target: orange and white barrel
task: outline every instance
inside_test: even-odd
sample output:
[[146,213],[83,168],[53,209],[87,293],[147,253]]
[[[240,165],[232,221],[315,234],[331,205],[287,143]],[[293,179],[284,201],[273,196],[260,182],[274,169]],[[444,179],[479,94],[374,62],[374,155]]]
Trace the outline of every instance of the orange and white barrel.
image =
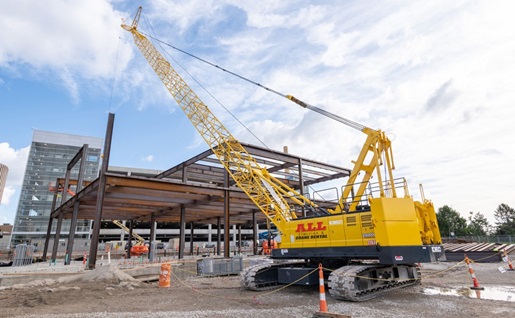
[[163,288],[167,288],[170,287],[171,269],[172,271],[171,264],[172,263],[163,263],[165,264],[161,264],[161,267],[159,279],[159,287]]

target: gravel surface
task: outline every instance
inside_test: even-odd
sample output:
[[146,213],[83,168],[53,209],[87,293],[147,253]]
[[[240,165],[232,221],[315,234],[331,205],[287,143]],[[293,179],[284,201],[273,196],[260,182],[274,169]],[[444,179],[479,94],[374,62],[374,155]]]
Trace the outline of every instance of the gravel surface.
[[[253,292],[240,288],[239,276],[219,277],[194,277],[184,278],[172,277],[170,288],[159,288],[157,283],[142,283],[133,280],[131,276],[116,268],[109,266],[77,275],[4,287],[0,287],[0,317],[46,317],[50,318],[73,317],[250,317],[312,317],[319,308],[318,288],[295,286],[271,292]],[[485,288],[479,300],[475,292],[469,293],[472,282],[466,264],[447,262],[422,265],[423,280],[421,285],[397,291],[363,303],[338,302],[326,294],[329,311],[359,317],[486,317],[511,317],[515,311],[515,272],[502,273],[497,269],[505,263],[473,264],[479,283]],[[491,294],[502,300],[484,299]]]

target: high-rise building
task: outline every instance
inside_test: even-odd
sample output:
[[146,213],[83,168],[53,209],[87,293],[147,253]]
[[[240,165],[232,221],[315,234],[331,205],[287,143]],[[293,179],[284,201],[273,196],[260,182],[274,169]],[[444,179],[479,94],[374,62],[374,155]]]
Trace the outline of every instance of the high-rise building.
[[[93,181],[98,175],[102,143],[102,139],[100,138],[34,130],[31,145],[17,209],[11,241],[12,246],[22,243],[29,243],[34,240],[38,241],[45,238],[52,206],[53,192],[49,191],[49,186],[54,186],[57,178],[64,178],[69,161],[74,157],[84,144],[88,144],[88,151],[85,157],[86,165],[84,176],[84,181]],[[88,238],[92,222],[88,220],[79,220],[76,229],[76,238]],[[70,220],[64,220],[62,226],[61,237],[66,238],[70,228]],[[71,171],[70,179],[77,179],[79,170],[79,163]],[[52,233],[55,233],[56,222],[53,222]]]
[[4,189],[5,188],[8,171],[8,167],[0,163],[0,203],[2,202],[2,198]]

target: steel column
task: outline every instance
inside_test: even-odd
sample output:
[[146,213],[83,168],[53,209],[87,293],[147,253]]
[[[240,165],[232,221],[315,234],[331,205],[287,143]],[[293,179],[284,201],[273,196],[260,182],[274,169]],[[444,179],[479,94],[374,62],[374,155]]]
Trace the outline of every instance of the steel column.
[[[302,164],[303,164],[301,157],[298,160],[298,165],[299,183],[299,193],[304,196],[304,185]],[[307,216],[307,212],[305,208],[303,206],[302,209],[302,213],[305,218]]]
[[98,179],[99,181],[97,193],[96,210],[94,221],[90,247],[89,260],[89,269],[94,269],[96,264],[96,260],[98,248],[99,235],[101,226],[103,205],[106,185],[106,178],[105,174],[108,169],[111,145],[114,122],[114,113],[109,113],[106,133],[106,137],[104,145],[104,151],[101,169],[100,174]]
[[[63,219],[64,215],[64,211],[60,211],[58,217],[58,221],[54,238],[54,241],[52,255],[52,261],[56,262],[55,261],[57,257],[58,244],[59,242],[62,226]],[[61,205],[66,202],[67,192],[69,184],[70,172],[71,171],[67,169],[65,176],[65,184],[64,184],[61,197],[61,202],[60,200]],[[56,184],[57,189],[58,191],[59,186],[60,185]]]
[[[81,161],[79,168],[79,172],[76,188],[76,194],[81,191],[84,177],[85,166],[86,158],[87,158],[88,144],[84,144],[83,146],[72,160],[68,165],[67,170],[70,171],[74,167],[79,157]],[[77,199],[74,204],[73,212],[71,221],[70,226],[67,249],[67,253],[68,257],[65,261],[65,265],[70,265],[72,257],[75,235],[77,223],[78,212],[80,203]]]
[[221,250],[221,218],[219,217],[217,217],[217,255],[221,255],[220,248]]
[[128,241],[126,255],[127,255],[127,259],[130,259],[131,257],[132,240],[134,228],[134,220],[129,220],[129,225]]
[[[42,258],[43,262],[47,260],[48,247],[51,234],[51,230],[53,222],[53,219],[51,215],[50,216],[49,221],[47,229],[47,233],[45,239],[45,243]],[[53,212],[56,206],[57,196],[58,192],[57,191],[57,187],[54,187],[54,192],[51,210]]]
[[58,220],[56,228],[56,232],[54,238],[52,254],[52,259],[51,257],[52,262],[55,262],[57,257],[58,246],[62,224],[63,216],[63,212],[60,212],[58,218]]
[[253,254],[256,255],[258,254],[258,245],[259,241],[258,232],[258,226],[256,216],[257,211],[252,213],[253,233]]
[[185,238],[185,213],[185,209],[184,205],[181,205],[180,214],[180,234],[179,245],[178,258],[180,259],[184,258]]
[[227,171],[224,171],[224,186],[226,189],[224,195],[224,257],[229,258],[230,256],[230,201],[229,180],[229,176]]

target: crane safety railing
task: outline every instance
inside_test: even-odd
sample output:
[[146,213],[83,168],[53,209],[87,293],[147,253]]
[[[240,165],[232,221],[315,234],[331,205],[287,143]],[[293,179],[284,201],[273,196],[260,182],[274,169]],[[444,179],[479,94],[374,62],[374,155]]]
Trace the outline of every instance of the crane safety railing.
[[[381,197],[381,185],[377,182],[368,182],[365,193],[360,196],[355,196],[353,191],[351,189],[351,194],[345,202],[341,203],[339,199],[341,197],[339,193],[338,188],[334,187],[313,191],[309,198],[318,204],[327,208],[332,204],[334,206],[340,205],[341,210],[346,212],[365,211],[370,210],[368,198]],[[393,197],[393,193],[391,186],[395,187],[397,195],[401,195],[404,197],[409,197],[409,191],[406,179],[402,177],[394,179],[393,182],[387,181],[383,181],[383,188],[385,193],[385,197]],[[352,189],[359,187],[364,182],[360,182],[352,184]],[[349,207],[355,205],[355,211],[349,211]],[[342,192],[347,185],[341,187],[340,193]]]

